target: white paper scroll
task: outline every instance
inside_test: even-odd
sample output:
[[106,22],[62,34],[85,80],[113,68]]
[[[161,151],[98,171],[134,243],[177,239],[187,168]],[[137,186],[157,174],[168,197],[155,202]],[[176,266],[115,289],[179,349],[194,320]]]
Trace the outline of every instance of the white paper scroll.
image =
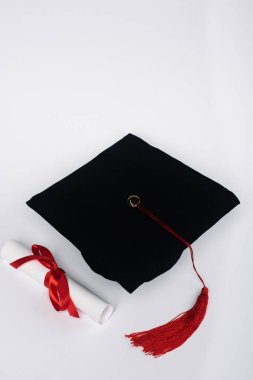
[[[66,276],[68,281],[69,288],[71,297],[77,308],[92,318],[92,319],[101,324],[107,321],[110,317],[113,311],[113,306],[109,304],[70,278],[71,277]],[[33,254],[31,253],[33,252],[22,245],[14,241],[7,241],[3,246],[1,250],[1,254],[3,258],[9,263],[25,256]],[[24,264],[15,270],[19,270],[25,273],[44,286],[44,279],[48,269],[42,265],[37,260],[33,260]]]

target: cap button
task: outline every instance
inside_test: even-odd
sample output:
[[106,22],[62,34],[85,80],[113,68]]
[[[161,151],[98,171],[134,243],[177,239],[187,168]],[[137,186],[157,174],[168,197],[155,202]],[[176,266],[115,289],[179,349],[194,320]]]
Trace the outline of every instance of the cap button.
[[140,203],[140,197],[136,195],[132,195],[127,198],[127,202],[130,207],[137,207]]

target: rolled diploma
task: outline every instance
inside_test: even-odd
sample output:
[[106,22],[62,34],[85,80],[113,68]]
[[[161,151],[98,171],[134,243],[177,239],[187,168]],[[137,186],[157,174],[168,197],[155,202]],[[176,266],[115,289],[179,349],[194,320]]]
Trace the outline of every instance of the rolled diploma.
[[[68,282],[71,297],[77,308],[92,318],[92,319],[101,324],[107,321],[110,317],[113,311],[113,306],[107,303],[96,295],[85,288],[66,275]],[[9,263],[26,256],[33,254],[32,251],[15,241],[6,241],[1,250],[1,254],[3,258]],[[17,269],[25,273],[44,286],[44,279],[48,269],[36,260],[34,260],[24,264]]]

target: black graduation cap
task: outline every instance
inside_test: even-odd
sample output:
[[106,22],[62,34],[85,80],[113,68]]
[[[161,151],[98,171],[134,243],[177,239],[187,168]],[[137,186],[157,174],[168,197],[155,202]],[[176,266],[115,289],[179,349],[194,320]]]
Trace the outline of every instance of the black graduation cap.
[[[240,202],[234,194],[221,185],[153,146],[133,134],[128,134],[84,165],[69,175],[30,199],[27,203],[79,249],[84,259],[94,271],[107,278],[118,282],[130,293],[144,283],[151,280],[168,270],[177,262],[185,248],[189,246],[193,260],[191,244]],[[157,351],[153,347],[155,342],[145,347],[143,333],[136,333],[140,335],[129,336],[134,345],[142,345],[145,352],[157,356],[174,348],[166,347]],[[207,303],[207,289],[203,283],[203,293]],[[177,318],[173,321],[178,323],[181,318]]]

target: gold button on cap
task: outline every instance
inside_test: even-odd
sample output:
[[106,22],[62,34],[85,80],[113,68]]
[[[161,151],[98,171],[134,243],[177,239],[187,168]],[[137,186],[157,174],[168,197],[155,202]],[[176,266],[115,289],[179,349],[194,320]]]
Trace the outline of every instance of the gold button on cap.
[[127,198],[127,202],[130,207],[137,207],[140,203],[140,197],[136,195],[132,195]]

